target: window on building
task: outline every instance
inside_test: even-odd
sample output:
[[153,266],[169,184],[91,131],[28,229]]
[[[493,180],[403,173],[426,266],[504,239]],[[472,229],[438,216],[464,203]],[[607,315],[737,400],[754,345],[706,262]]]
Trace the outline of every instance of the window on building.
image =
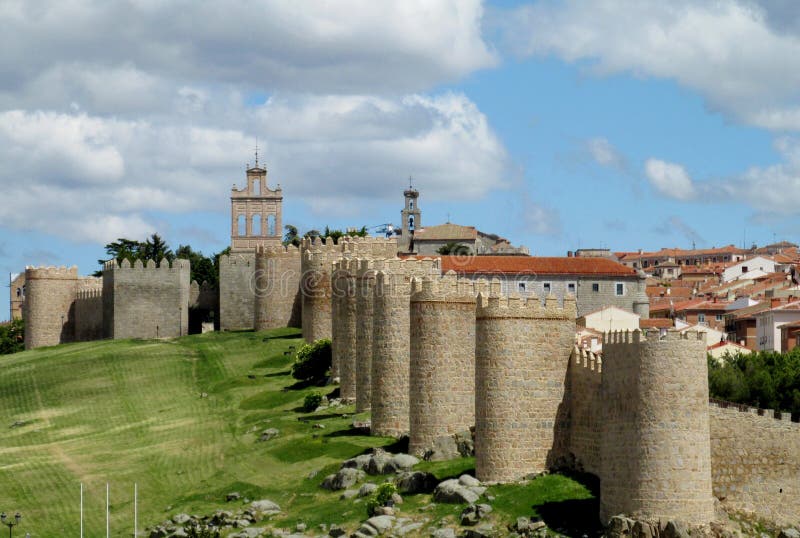
[[746,266],[742,266],[741,270],[743,274],[748,272],[748,267]]
[[245,236],[246,234],[246,219],[245,215],[239,215],[237,219],[237,228],[238,228],[237,232],[239,236]]
[[261,184],[260,179],[254,179],[252,184],[253,186],[252,190],[253,194],[258,195],[262,194],[261,193]]
[[414,206],[414,202],[412,201],[410,201],[409,204],[409,208],[413,210]]
[[519,282],[518,285],[518,292],[521,293],[525,293],[526,291],[526,283],[524,282]]
[[592,286],[592,291],[595,292],[599,292],[599,283],[593,283]]
[[574,282],[569,282],[567,285],[567,289],[568,293],[573,294],[577,293],[576,292],[576,283]]
[[252,235],[256,235],[258,236],[262,235],[262,222],[261,215],[253,215],[252,220],[251,227],[251,231]]
[[622,283],[618,282],[617,284],[616,282],[615,290],[616,296],[624,296],[625,294],[625,287],[624,283]]
[[268,215],[267,220],[267,234],[270,236],[275,236],[276,234],[276,216],[274,215]]
[[21,288],[17,288],[16,291],[16,295],[18,298],[22,296],[22,290]]
[[545,294],[549,294],[551,290],[551,283],[547,282],[543,283],[543,290]]
[[698,316],[698,323],[703,324],[706,322],[706,318],[704,313],[699,313]]
[[718,322],[722,322],[723,320],[723,316],[722,314],[718,314],[715,316],[715,320]]

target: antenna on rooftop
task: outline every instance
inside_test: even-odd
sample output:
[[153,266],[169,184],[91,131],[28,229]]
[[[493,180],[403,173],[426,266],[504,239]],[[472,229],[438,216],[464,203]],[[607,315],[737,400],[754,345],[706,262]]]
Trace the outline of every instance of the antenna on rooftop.
[[410,174],[408,179],[409,183],[409,188],[412,189],[413,189],[413,179],[411,175]]
[[258,165],[258,139],[256,136],[255,153],[255,166],[257,169]]

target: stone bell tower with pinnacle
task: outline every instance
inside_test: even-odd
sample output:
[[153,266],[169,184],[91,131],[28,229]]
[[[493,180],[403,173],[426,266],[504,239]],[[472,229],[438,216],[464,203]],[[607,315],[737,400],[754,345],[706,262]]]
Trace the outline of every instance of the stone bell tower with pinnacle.
[[269,188],[266,168],[259,165],[258,156],[258,147],[256,146],[254,167],[247,167],[246,174],[247,183],[243,189],[239,189],[234,185],[231,192],[231,252],[253,251],[258,246],[280,246],[282,237],[282,191],[279,183],[274,190]]
[[413,235],[416,229],[421,228],[421,212],[418,205],[419,191],[413,188],[411,184],[411,178],[409,178],[409,188],[404,191],[405,203],[404,209],[401,211],[402,231],[398,246],[398,250],[406,252],[413,252],[414,248],[413,243]]

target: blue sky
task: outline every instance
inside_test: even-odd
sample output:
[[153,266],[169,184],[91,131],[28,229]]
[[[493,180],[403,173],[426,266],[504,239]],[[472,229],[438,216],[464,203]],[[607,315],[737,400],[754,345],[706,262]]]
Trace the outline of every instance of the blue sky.
[[273,184],[281,183],[285,194],[284,221],[304,229],[397,223],[409,174],[420,191],[424,224],[456,222],[499,234],[539,255],[564,255],[567,250],[600,246],[618,250],[706,247],[787,239],[796,242],[800,201],[800,22],[791,2],[743,0],[714,3],[697,1],[489,2],[469,0],[301,3],[270,0],[199,5],[195,2],[110,4],[105,2],[37,3],[9,0],[0,5],[0,103],[0,268],[6,275],[30,265],[77,264],[83,275],[95,271],[105,243],[121,236],[140,239],[157,230],[174,246],[185,243],[210,254],[228,246],[230,185],[241,182],[257,138]]

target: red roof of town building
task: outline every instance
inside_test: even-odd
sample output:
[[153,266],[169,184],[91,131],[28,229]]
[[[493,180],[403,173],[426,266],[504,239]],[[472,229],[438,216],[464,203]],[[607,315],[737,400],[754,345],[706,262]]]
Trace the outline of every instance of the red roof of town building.
[[520,256],[441,256],[443,273],[452,270],[460,274],[528,274],[551,275],[583,275],[606,276],[637,276],[637,271],[608,258],[592,257],[542,257]]
[[673,321],[668,318],[650,318],[648,319],[639,319],[639,325],[640,329],[655,328],[669,328],[673,327]]

